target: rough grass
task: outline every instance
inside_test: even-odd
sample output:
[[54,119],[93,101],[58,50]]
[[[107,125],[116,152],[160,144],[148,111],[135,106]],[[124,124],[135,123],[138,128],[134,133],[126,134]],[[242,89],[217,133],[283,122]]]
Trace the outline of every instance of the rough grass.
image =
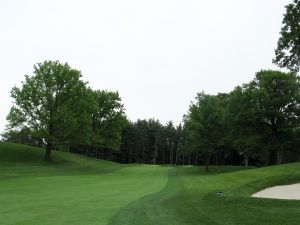
[[[251,194],[257,191],[274,185],[300,182],[300,163],[255,169],[245,169],[241,167],[212,167],[207,174],[203,168],[187,166],[179,167],[137,165],[127,166],[105,161],[92,159],[67,153],[54,152],[54,163],[47,163],[42,160],[43,154],[42,150],[19,145],[0,142],[0,224],[40,225],[55,224],[89,225],[104,224],[136,225],[151,224],[182,225],[217,224],[268,224],[300,224],[300,201],[263,199],[249,197]],[[223,196],[216,196],[217,191],[225,192]]]

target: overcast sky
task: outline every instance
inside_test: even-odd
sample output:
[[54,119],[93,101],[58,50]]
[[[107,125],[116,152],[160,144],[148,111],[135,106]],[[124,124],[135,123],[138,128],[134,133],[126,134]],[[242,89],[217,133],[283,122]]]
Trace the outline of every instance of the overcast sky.
[[257,71],[264,69],[276,69],[272,61],[281,26],[285,5],[292,1],[282,0],[155,0],[108,0],[104,1],[96,0],[69,1],[65,0],[0,0],[0,105],[0,133],[4,129],[7,115],[11,106],[10,90],[15,85],[19,86],[25,74],[31,75],[35,63],[47,60],[56,60],[69,63],[71,67],[81,70],[84,79],[95,89],[119,91],[126,109],[127,116],[133,120],[140,118],[158,118],[164,123],[172,119],[177,125],[182,119],[183,114],[187,112],[190,101],[202,90],[208,93],[228,92],[236,86],[251,80]]

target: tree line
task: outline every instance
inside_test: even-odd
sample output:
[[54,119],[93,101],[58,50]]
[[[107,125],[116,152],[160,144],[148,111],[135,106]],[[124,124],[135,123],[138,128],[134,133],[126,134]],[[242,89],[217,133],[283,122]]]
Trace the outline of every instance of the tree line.
[[231,92],[227,94],[210,95],[203,93],[198,94],[195,101],[190,107],[188,113],[185,118],[185,123],[188,129],[190,146],[194,151],[200,151],[206,160],[207,167],[212,155],[221,154],[225,157],[232,150],[236,152],[241,156],[246,167],[251,159],[253,163],[266,165],[275,164],[297,160],[299,155],[299,137],[300,131],[299,127],[300,105],[300,88],[299,77],[293,73],[285,73],[278,71],[272,71],[259,71],[251,82],[237,87]]
[[93,90],[83,82],[79,71],[71,69],[68,64],[61,64],[57,62],[47,61],[35,66],[34,76],[26,76],[21,88],[14,87],[11,93],[15,101],[7,118],[10,123],[8,129],[3,135],[4,140],[46,147],[45,157],[48,161],[51,157],[51,150],[67,149],[72,152],[113,160],[124,163],[138,163],[188,165],[206,164],[207,168],[210,163],[221,164],[237,164],[268,165],[294,161],[299,157],[300,133],[300,78],[294,73],[286,73],[278,71],[267,70],[258,72],[253,80],[236,88],[229,93],[220,93],[216,95],[210,95],[203,92],[198,93],[183,119],[183,123],[176,126],[171,121],[164,125],[160,121],[155,119],[130,121],[126,117],[124,107],[117,92]]
[[177,165],[186,164],[195,165],[204,164],[208,170],[208,164],[263,165],[276,164],[298,160],[299,156],[299,141],[300,86],[298,73],[300,66],[300,4],[299,0],[295,0],[287,5],[279,40],[273,61],[277,66],[290,70],[286,72],[270,70],[262,70],[256,74],[253,80],[237,87],[229,93],[220,93],[214,96],[200,91],[184,116],[181,124],[175,126],[171,121],[164,125],[158,120],[154,119],[130,121],[126,117],[125,110],[118,92],[95,90],[89,87],[88,83],[83,81],[81,72],[57,61],[47,61],[34,65],[34,73],[30,76],[26,75],[21,87],[14,87],[11,92],[11,96],[14,100],[13,105],[7,118],[8,124],[6,131],[2,134],[3,140],[27,144],[45,148],[45,160],[51,160],[51,150],[66,150],[99,158],[114,160],[119,162],[126,163],[171,164]]

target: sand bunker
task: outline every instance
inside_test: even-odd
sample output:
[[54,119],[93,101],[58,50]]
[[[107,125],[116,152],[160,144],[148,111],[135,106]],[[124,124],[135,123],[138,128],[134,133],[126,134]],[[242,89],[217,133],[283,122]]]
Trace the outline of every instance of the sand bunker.
[[265,198],[281,199],[300,200],[300,182],[299,184],[285,185],[281,186],[277,186],[265,189],[252,195],[252,197]]

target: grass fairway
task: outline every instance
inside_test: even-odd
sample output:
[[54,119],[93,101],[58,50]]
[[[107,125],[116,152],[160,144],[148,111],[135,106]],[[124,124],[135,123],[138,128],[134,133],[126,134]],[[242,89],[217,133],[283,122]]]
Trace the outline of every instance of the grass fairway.
[[[186,166],[186,167],[173,167],[138,165],[127,166],[105,161],[92,159],[67,153],[54,152],[54,163],[43,162],[43,151],[20,145],[5,143],[0,143],[0,224],[7,225],[15,224],[26,225],[54,225],[70,224],[74,225],[121,224],[136,225],[151,224],[184,224],[189,225],[210,224],[279,224],[300,224],[300,201],[277,200],[250,198],[251,194],[266,187],[281,184],[300,182],[300,164],[289,164],[280,166],[246,170],[241,167],[212,167],[209,173],[205,173],[203,168]],[[216,191],[223,191],[224,195],[220,197],[216,195]]]

